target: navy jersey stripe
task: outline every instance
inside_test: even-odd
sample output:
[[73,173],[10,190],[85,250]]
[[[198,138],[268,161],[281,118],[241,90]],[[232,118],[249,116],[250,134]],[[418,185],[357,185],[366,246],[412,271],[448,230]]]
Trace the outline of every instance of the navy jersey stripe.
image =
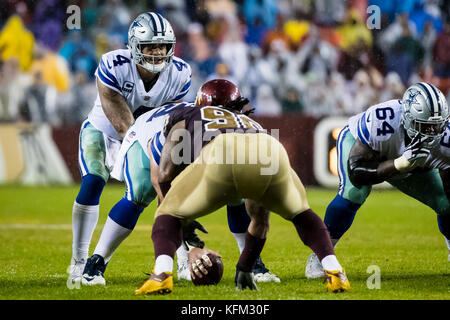
[[173,99],[175,101],[182,99],[188,92],[187,90],[186,92],[182,93]]
[[183,92],[189,89],[191,84],[191,81],[190,81],[187,83],[186,84],[181,90],[181,92]]
[[121,92],[121,88],[116,84],[114,83],[104,76],[102,72],[100,72],[102,71],[98,72],[99,79],[105,84],[112,87],[116,88],[119,92]]
[[368,146],[369,145],[368,142],[365,137],[363,133],[362,132],[362,128],[361,130],[362,125],[361,124],[365,118],[365,114],[363,114],[363,115],[358,122],[357,128],[357,132],[358,136],[362,143]]
[[126,154],[125,157],[125,168],[126,178],[128,183],[129,189],[128,187],[131,199],[128,200],[132,200],[134,199],[133,190],[132,181],[129,173],[128,166],[128,159]]
[[100,63],[100,69],[104,75],[117,85],[120,88],[119,83],[114,75],[110,73],[103,60],[101,60]]
[[159,164],[160,162],[160,158],[161,156],[159,152],[158,154],[158,151],[155,146],[154,143],[151,143],[151,151],[154,161],[155,159],[156,164],[160,165]]
[[[81,165],[80,164],[78,165],[83,166],[84,170],[86,173],[87,174],[89,173],[88,168],[85,161],[83,154],[84,151],[82,147],[82,131],[91,123],[88,121],[87,120],[80,131],[79,138],[79,144],[81,161]],[[80,171],[82,171],[81,169]]]
[[369,142],[370,138],[370,133],[368,129],[367,128],[365,116],[366,116],[366,114],[365,112],[361,120],[362,131],[364,136],[365,137],[367,142]]

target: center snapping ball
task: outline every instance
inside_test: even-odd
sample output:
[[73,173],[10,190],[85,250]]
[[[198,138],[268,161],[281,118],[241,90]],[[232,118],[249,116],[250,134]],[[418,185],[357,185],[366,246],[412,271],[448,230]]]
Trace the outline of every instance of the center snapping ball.
[[[208,273],[207,275],[203,275],[202,279],[197,276],[196,275],[195,279],[192,279],[193,284],[197,286],[206,285],[217,285],[220,281],[222,277],[224,268],[222,260],[220,257],[213,255],[209,253],[210,254],[207,254],[212,263],[212,267],[206,266],[206,271],[207,269]],[[190,267],[192,272],[192,264]]]

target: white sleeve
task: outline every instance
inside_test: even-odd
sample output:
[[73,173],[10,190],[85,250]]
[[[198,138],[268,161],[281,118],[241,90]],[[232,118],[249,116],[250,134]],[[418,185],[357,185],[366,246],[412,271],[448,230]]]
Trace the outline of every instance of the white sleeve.
[[371,144],[372,138],[371,140],[372,135],[371,131],[373,120],[372,109],[371,111],[370,109],[365,112],[362,115],[358,120],[356,124],[356,127],[357,135],[360,141],[364,144],[372,148],[372,142]]
[[182,99],[189,91],[191,84],[192,73],[191,68],[189,64],[185,62],[178,62],[177,60],[177,63],[182,63],[183,67],[180,72],[182,73],[180,77],[180,81],[178,87],[179,88],[176,92],[175,95],[176,95],[174,99],[171,101],[178,101]]
[[95,72],[95,74],[100,81],[106,86],[119,93],[122,94],[121,86],[118,80],[118,77],[114,68],[113,60],[113,56],[108,54],[104,54],[101,58],[98,66]]

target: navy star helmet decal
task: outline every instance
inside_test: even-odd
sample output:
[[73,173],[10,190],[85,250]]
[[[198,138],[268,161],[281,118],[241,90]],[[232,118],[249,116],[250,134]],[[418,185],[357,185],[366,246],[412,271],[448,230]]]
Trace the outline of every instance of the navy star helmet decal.
[[134,21],[132,27],[143,27],[138,21]]
[[410,108],[412,104],[416,104],[420,103],[416,100],[416,96],[420,94],[420,92],[418,91],[414,92],[409,92],[409,96],[407,100],[405,101],[408,105],[409,109]]

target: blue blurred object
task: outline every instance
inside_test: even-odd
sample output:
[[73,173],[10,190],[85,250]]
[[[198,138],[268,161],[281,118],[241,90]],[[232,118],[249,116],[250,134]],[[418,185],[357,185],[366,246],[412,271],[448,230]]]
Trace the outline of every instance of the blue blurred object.
[[62,46],[58,53],[67,60],[70,67],[71,71],[75,73],[80,72],[86,72],[90,79],[94,79],[94,73],[97,66],[97,62],[95,54],[95,49],[93,45],[87,38],[83,37],[81,31],[74,30],[70,32],[68,37],[66,41]]
[[419,6],[421,7],[416,7],[414,11],[410,13],[409,20],[410,20],[415,23],[418,34],[421,35],[423,32],[425,24],[429,21],[432,22],[433,26],[437,33],[438,33],[442,30],[443,26],[442,21],[440,18],[436,17],[433,16],[428,13],[425,12],[423,6]]
[[33,25],[32,30],[35,35],[37,41],[54,51],[58,49],[63,36],[63,28],[65,25],[65,13],[63,8],[58,0],[42,0],[37,3],[33,17]]
[[388,55],[386,59],[386,67],[388,72],[392,71],[398,73],[404,85],[407,85],[410,78],[413,72],[414,68],[414,59],[409,53],[405,52],[393,52]]
[[263,25],[261,18],[261,17],[257,16],[253,22],[247,24],[247,33],[245,37],[245,42],[250,45],[254,45],[261,46],[264,36],[267,32],[269,29]]
[[247,22],[251,24],[255,21],[258,17],[261,18],[262,25],[267,28],[275,28],[276,24],[276,16],[279,11],[277,2],[274,0],[246,0],[243,6],[243,12]]
[[420,4],[421,0],[388,0],[390,1],[382,0],[369,0],[368,6],[375,5],[379,7],[381,12],[389,16],[389,21],[391,22],[395,21],[395,15],[405,12],[409,14],[415,8],[416,4]]

